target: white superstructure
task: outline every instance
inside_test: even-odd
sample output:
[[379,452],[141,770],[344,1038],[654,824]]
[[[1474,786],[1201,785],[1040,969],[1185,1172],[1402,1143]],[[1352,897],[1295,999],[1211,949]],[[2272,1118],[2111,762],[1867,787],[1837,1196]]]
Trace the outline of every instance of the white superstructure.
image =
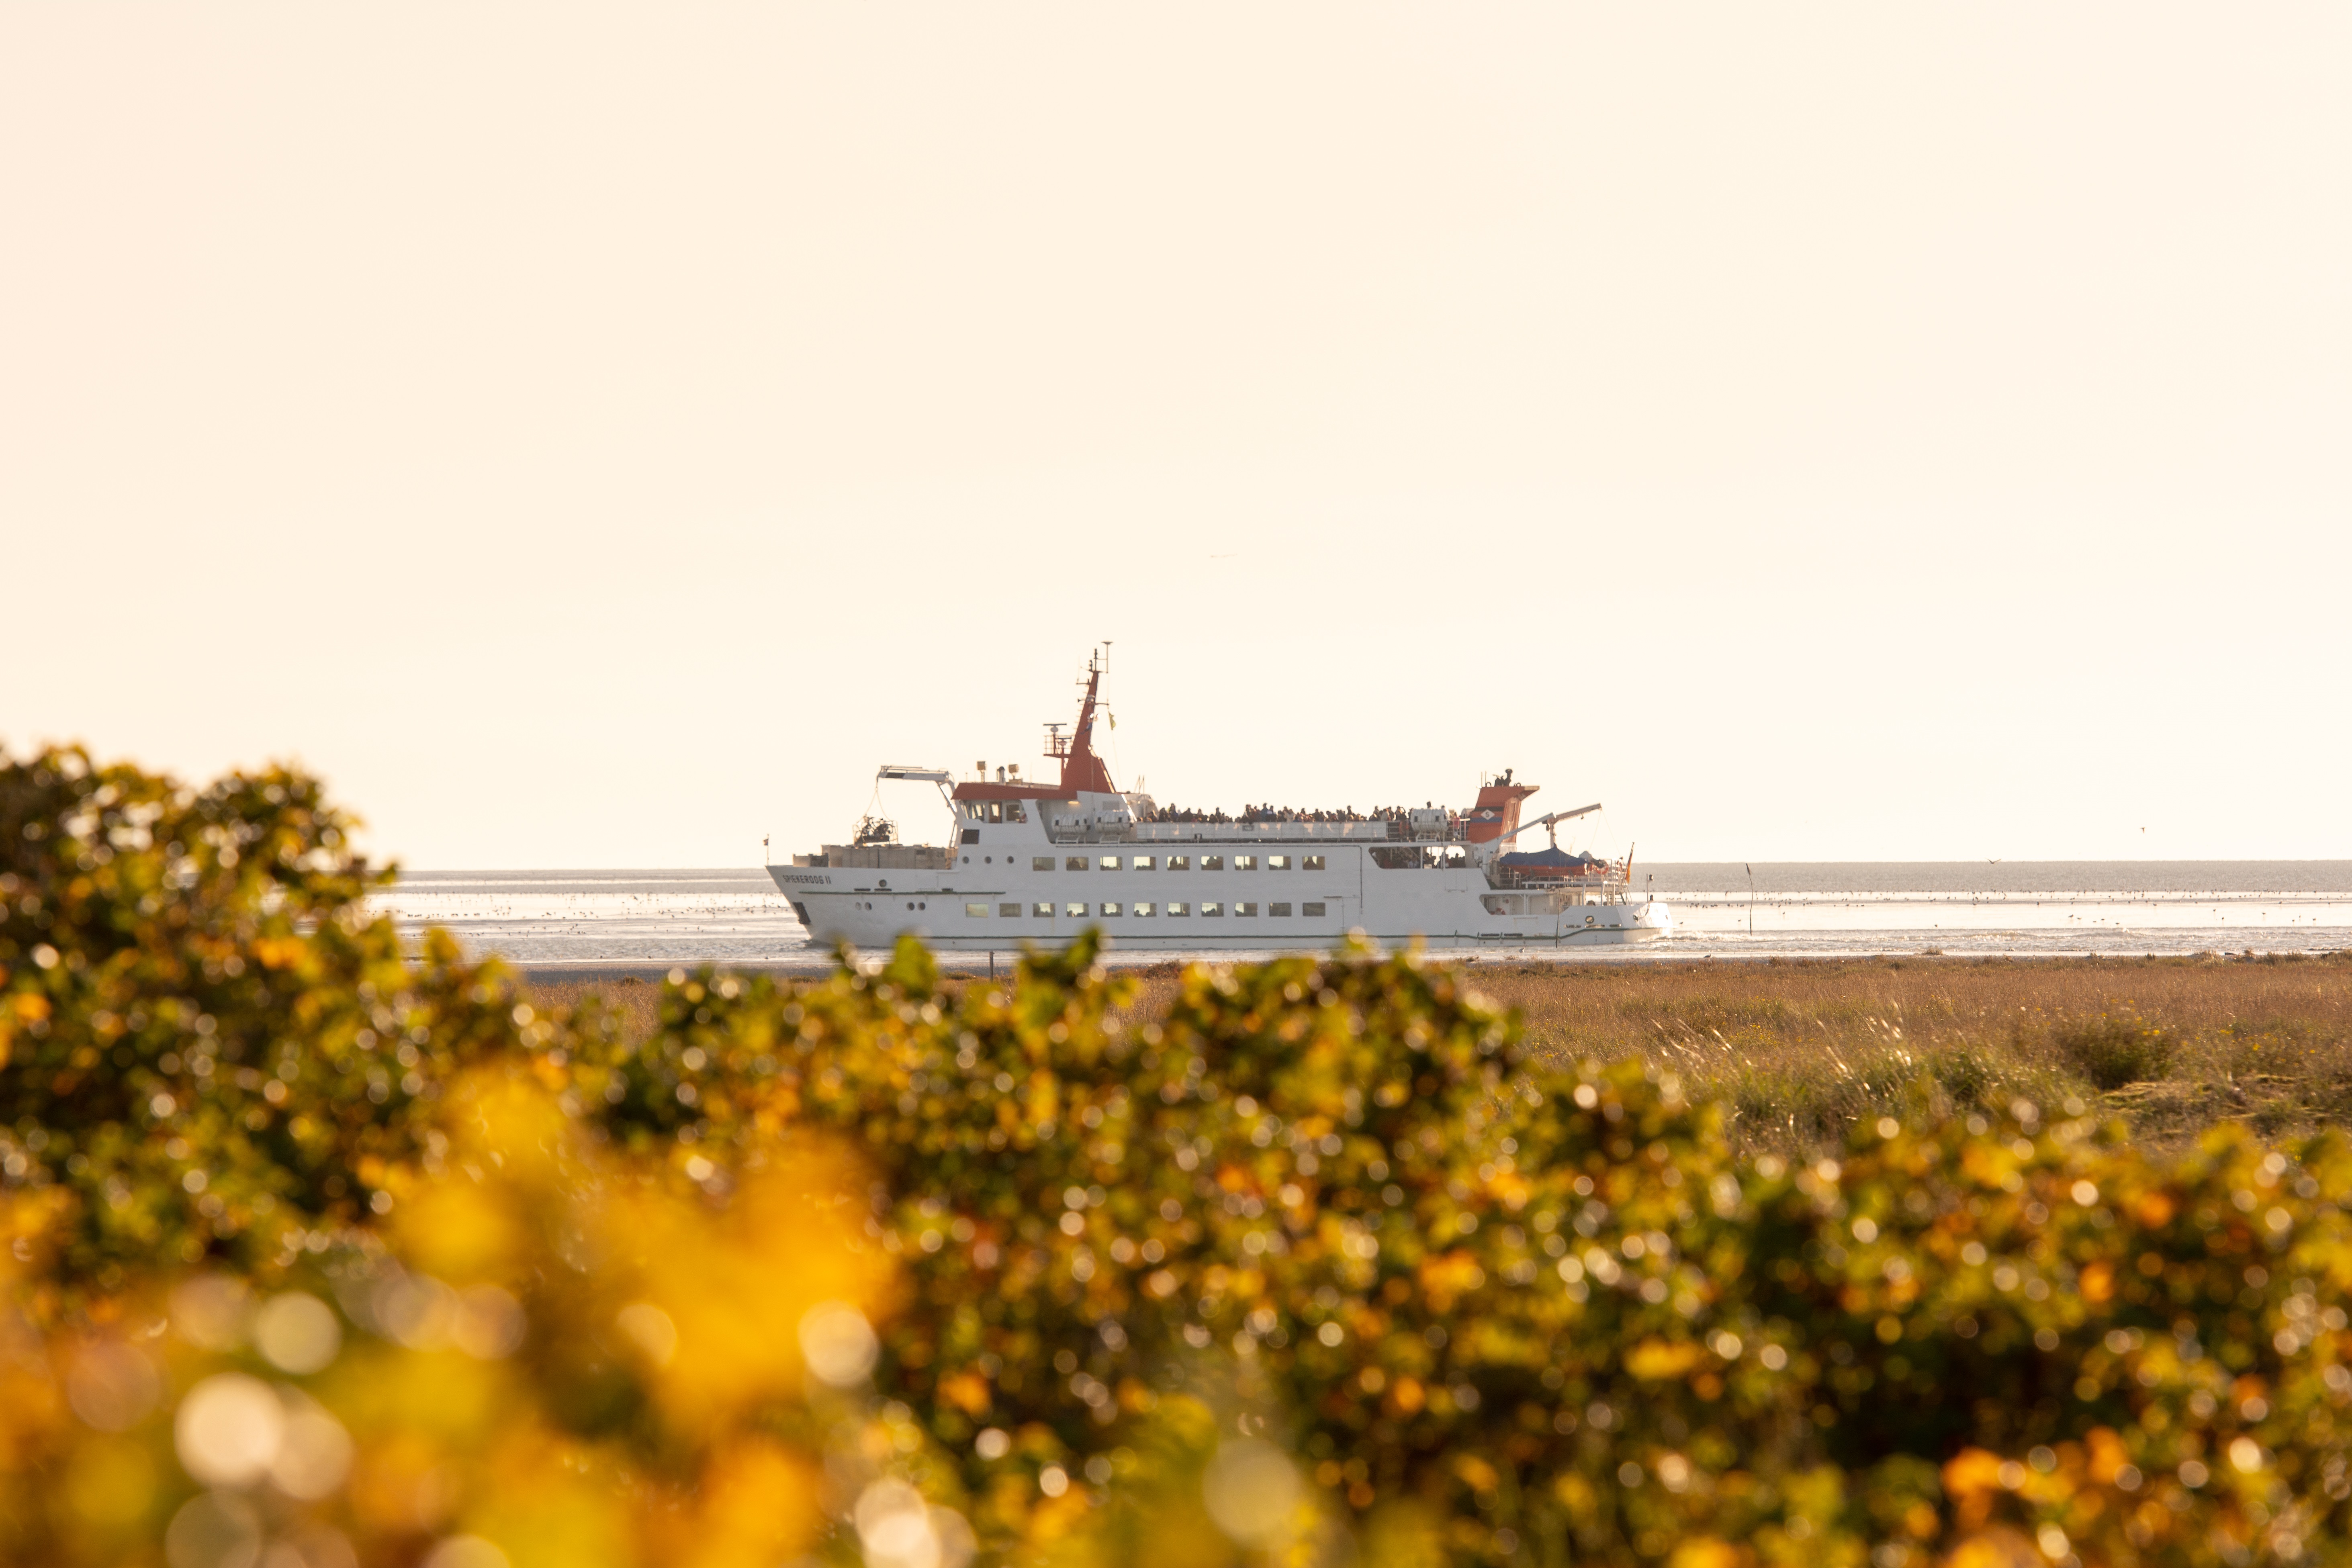
[[[902,845],[887,824],[868,819],[852,842],[767,868],[816,941],[884,949],[908,931],[938,948],[1013,950],[1025,941],[1054,945],[1098,926],[1122,949],[1328,949],[1352,931],[1392,946],[1420,936],[1433,947],[1622,942],[1655,939],[1672,929],[1668,906],[1631,891],[1630,855],[1623,862],[1512,851],[1523,802],[1537,787],[1511,783],[1509,773],[1484,785],[1469,813],[1433,808],[1365,819],[1335,813],[1265,820],[1171,820],[1144,795],[1117,791],[1090,742],[1103,667],[1091,659],[1077,722],[1068,736],[1051,727],[1049,752],[1063,764],[1059,782],[1022,781],[1015,768],[958,783],[947,772],[886,766],[879,778],[937,783],[955,816],[952,846]],[[1528,823],[1528,830],[1599,808],[1587,807]]]

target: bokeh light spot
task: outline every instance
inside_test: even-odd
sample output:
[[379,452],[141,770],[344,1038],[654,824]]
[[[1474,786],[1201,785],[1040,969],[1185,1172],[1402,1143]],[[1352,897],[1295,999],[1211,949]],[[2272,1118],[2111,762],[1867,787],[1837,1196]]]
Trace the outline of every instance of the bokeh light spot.
[[100,1431],[121,1432],[135,1425],[153,1409],[161,1397],[161,1383],[152,1363],[140,1352],[114,1342],[93,1342],[75,1352],[67,1369],[66,1386],[68,1402],[81,1421]]
[[200,1382],[181,1403],[174,1419],[175,1445],[184,1468],[192,1478],[208,1486],[243,1487],[259,1479],[278,1458],[285,1430],[285,1412],[277,1394],[264,1383],[240,1373],[221,1373]]
[[871,1373],[878,1356],[879,1343],[868,1321],[856,1307],[838,1301],[819,1302],[802,1316],[797,1331],[809,1372],[822,1382],[835,1387],[852,1387],[863,1382]]
[[179,1510],[167,1528],[164,1540],[165,1558],[171,1568],[254,1568],[260,1555],[263,1536],[259,1516],[250,1503],[232,1494],[205,1493],[192,1500]]
[[512,1295],[498,1286],[478,1284],[458,1293],[457,1314],[450,1329],[452,1341],[463,1352],[480,1360],[499,1360],[512,1353],[522,1342],[527,1326],[524,1311]]
[[479,1536],[462,1534],[446,1538],[438,1542],[424,1561],[421,1568],[509,1568],[509,1560],[505,1552],[494,1543]]
[[170,1293],[172,1324],[182,1338],[204,1349],[218,1352],[231,1351],[242,1343],[251,1309],[251,1295],[244,1282],[224,1276],[207,1273],[184,1281]]
[[651,1303],[636,1302],[622,1309],[616,1319],[617,1324],[656,1367],[667,1365],[677,1353],[678,1335],[674,1322],[667,1313]]
[[1264,1548],[1281,1541],[1293,1523],[1302,1499],[1302,1483],[1296,1467],[1278,1447],[1257,1438],[1244,1438],[1223,1445],[1202,1472],[1202,1498],[1213,1521],[1229,1536],[1243,1544]]
[[341,1327],[333,1310],[316,1298],[301,1292],[289,1292],[269,1299],[254,1316],[252,1329],[255,1345],[265,1358],[282,1371],[299,1374],[317,1372],[331,1363],[341,1347]]
[[942,1568],[941,1543],[929,1507],[917,1489],[900,1479],[887,1478],[866,1487],[854,1508],[854,1520],[868,1568]]
[[269,1478],[278,1489],[297,1500],[314,1500],[330,1495],[341,1486],[351,1468],[354,1447],[343,1426],[321,1406],[295,1394],[293,1407],[288,1411],[278,1451],[269,1468]]

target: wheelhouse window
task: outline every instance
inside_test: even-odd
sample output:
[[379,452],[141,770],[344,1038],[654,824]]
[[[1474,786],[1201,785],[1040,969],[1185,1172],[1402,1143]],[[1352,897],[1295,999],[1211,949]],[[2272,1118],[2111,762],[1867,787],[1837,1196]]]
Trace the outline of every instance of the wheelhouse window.
[[990,912],[988,904],[984,902],[967,902],[964,907],[966,918],[987,918]]
[[1182,871],[1191,869],[1191,857],[1187,855],[1172,855],[1167,858],[1167,868],[1172,871]]
[[1326,869],[1326,857],[1319,854],[1303,856],[1300,860],[1300,866],[1303,870],[1318,871]]
[[1085,856],[1072,856],[1066,858],[1065,868],[1069,871],[1083,871],[1087,869],[1089,862]]
[[1221,917],[1223,913],[1223,904],[1218,901],[1202,901],[1200,906],[1200,915],[1203,918],[1213,918]]
[[1166,905],[1166,914],[1171,918],[1188,917],[1190,913],[1190,904],[1184,901],[1171,901]]
[[1222,871],[1224,868],[1223,856],[1202,856],[1201,859],[1200,868],[1206,871]]
[[1003,819],[1003,803],[992,802],[986,805],[986,820],[992,823],[1002,823]]
[[1238,871],[1253,870],[1256,868],[1256,857],[1250,855],[1237,855],[1233,858],[1234,869]]
[[1055,858],[1050,856],[1032,858],[1032,869],[1035,872],[1052,872],[1055,868]]
[[1301,910],[1303,916],[1312,918],[1325,917],[1327,905],[1318,900],[1302,903]]
[[1291,868],[1291,858],[1286,855],[1272,855],[1267,858],[1267,869],[1272,870],[1286,870]]
[[1268,914],[1273,917],[1288,917],[1291,913],[1292,906],[1288,901],[1270,903],[1268,907]]
[[1004,803],[1004,820],[1010,823],[1025,824],[1028,819],[1024,804],[1018,801]]
[[998,913],[1000,918],[1020,918],[1023,906],[1016,900],[999,903]]

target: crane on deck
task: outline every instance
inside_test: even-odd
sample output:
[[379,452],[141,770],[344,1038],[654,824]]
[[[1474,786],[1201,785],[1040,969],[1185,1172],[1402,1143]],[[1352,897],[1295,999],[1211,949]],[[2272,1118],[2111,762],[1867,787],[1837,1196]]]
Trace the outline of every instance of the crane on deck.
[[[1559,822],[1583,816],[1602,809],[1601,803],[1594,803],[1582,807],[1549,814],[1524,824],[1495,840],[1495,844],[1498,847],[1523,833],[1540,827],[1550,827]],[[1556,832],[1553,839],[1556,845]]]

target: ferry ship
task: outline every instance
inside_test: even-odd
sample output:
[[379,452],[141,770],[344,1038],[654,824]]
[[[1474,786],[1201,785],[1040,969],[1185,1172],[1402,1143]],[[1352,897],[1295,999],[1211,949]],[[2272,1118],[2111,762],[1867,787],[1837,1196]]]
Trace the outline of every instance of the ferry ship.
[[[1538,791],[1505,773],[1483,784],[1467,811],[1432,806],[1360,816],[1349,812],[1210,814],[1160,810],[1147,794],[1118,790],[1091,742],[1107,660],[1090,656],[1076,724],[1047,726],[1047,755],[1060,764],[1058,780],[1024,779],[1016,763],[960,780],[945,770],[884,765],[876,781],[937,784],[952,816],[952,844],[902,843],[889,820],[870,814],[845,843],[767,868],[815,942],[880,950],[910,932],[939,950],[1005,950],[1061,943],[1098,926],[1117,950],[1328,950],[1353,933],[1391,947],[1419,938],[1433,948],[1622,943],[1658,939],[1672,931],[1670,907],[1633,890],[1631,850],[1617,862],[1558,850],[1558,824],[1600,810],[1598,804],[1521,821],[1523,803]],[[1546,850],[1519,850],[1516,842],[1538,827],[1553,835]]]

